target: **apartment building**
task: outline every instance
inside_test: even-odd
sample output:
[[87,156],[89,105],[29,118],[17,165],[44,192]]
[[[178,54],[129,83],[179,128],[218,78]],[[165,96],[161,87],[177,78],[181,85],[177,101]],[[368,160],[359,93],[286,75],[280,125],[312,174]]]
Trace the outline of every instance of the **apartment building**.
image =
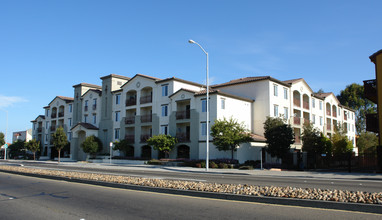
[[27,142],[32,139],[32,129],[29,129],[21,131],[13,132],[12,137],[12,143],[16,142],[17,141],[23,141]]
[[[147,144],[147,139],[154,135],[163,134],[168,134],[178,138],[178,143],[170,154],[170,158],[206,159],[206,141],[210,140],[210,158],[230,158],[230,152],[218,151],[212,142],[212,137],[207,134],[206,119],[206,89],[204,85],[174,77],[164,79],[138,74],[131,78],[113,74],[101,77],[102,86],[83,83],[74,85],[74,98],[70,98],[58,96],[47,106],[45,116],[38,116],[34,121],[33,137],[39,140],[43,140],[44,151],[47,156],[53,157],[50,140],[50,136],[57,126],[64,126],[71,144],[70,151],[66,153],[74,160],[86,160],[86,154],[81,150],[80,145],[87,136],[94,135],[100,138],[103,143],[103,153],[109,152],[109,143],[120,140],[125,139],[130,143],[129,157],[144,158],[156,158],[164,156]],[[252,134],[254,141],[250,143],[242,144],[235,153],[235,158],[241,162],[260,159],[262,148],[266,146],[265,142],[263,124],[268,116],[273,117],[281,117],[293,127],[296,137],[296,143],[292,146],[296,151],[301,150],[301,135],[304,123],[311,123],[328,136],[333,135],[335,124],[344,124],[349,138],[355,145],[355,124],[354,111],[341,105],[332,93],[315,94],[304,79],[281,81],[268,76],[235,79],[228,82],[211,86],[209,93],[210,126],[218,119],[233,117],[243,124]],[[59,118],[52,117],[54,112],[66,112]],[[113,152],[113,155],[123,154],[120,152]]]

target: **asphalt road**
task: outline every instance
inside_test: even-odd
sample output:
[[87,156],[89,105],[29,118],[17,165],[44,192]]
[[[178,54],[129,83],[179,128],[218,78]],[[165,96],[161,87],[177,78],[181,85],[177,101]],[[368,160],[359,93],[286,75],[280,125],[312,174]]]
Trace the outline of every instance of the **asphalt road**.
[[220,174],[192,172],[185,172],[173,171],[169,166],[168,171],[157,171],[155,168],[142,170],[138,169],[124,169],[109,167],[105,168],[89,167],[83,167],[67,166],[63,163],[59,165],[55,164],[30,162],[20,162],[26,167],[30,166],[35,167],[86,172],[114,174],[117,175],[136,176],[150,178],[170,179],[196,181],[232,184],[244,184],[264,186],[286,186],[306,188],[334,189],[355,191],[376,192],[382,192],[382,179],[367,179],[363,178],[349,179],[323,178],[276,176],[245,175],[243,174]]
[[345,211],[265,204],[192,197],[187,196],[119,189],[53,180],[0,173],[0,219],[120,219],[243,219],[381,219],[382,215]]

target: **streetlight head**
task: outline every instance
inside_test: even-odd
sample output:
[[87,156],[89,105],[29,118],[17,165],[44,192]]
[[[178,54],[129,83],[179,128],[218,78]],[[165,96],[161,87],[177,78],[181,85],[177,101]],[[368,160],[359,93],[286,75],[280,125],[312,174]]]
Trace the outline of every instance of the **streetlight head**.
[[197,43],[191,39],[187,42],[192,43],[194,43],[192,44]]

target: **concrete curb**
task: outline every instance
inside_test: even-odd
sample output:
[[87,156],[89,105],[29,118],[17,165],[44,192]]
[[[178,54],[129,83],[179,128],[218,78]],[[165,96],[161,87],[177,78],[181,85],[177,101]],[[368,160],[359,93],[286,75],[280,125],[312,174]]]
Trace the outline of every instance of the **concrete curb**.
[[361,212],[378,214],[382,214],[382,206],[374,204],[350,203],[336,202],[316,200],[309,200],[275,197],[265,197],[241,195],[227,194],[198,191],[193,191],[164,188],[159,188],[135,185],[122,184],[79,179],[74,179],[66,177],[62,177],[18,172],[14,171],[0,170],[0,172],[21,175],[33,177],[51,179],[79,183],[102,186],[116,188],[160,193],[181,195],[205,198],[209,198],[227,200],[251,202],[291,206],[295,206],[317,208],[337,210],[341,210]]

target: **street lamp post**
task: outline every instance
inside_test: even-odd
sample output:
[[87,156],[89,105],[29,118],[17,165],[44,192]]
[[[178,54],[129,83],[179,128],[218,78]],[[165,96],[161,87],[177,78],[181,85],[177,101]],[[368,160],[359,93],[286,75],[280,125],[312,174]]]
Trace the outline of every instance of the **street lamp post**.
[[6,126],[5,139],[4,137],[5,141],[4,154],[4,160],[8,159],[7,158],[7,138],[8,122],[8,111],[6,110],[2,110],[6,112]]
[[206,138],[206,171],[208,171],[209,167],[209,61],[208,52],[206,52],[202,46],[193,40],[191,38],[188,42],[192,44],[197,44],[206,55],[206,133],[207,131]]

